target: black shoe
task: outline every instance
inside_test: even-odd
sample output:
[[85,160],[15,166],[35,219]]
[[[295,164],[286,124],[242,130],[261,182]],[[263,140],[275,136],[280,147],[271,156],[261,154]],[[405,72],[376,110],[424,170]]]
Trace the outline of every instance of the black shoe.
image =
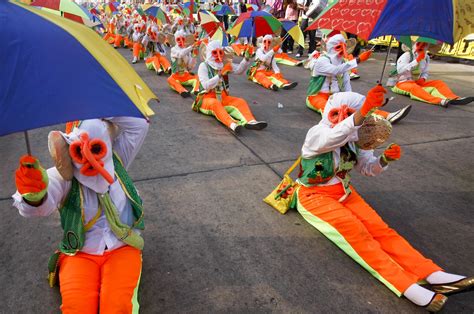
[[235,128],[236,129],[231,130],[233,129],[230,130],[235,134],[239,134],[243,128],[241,125],[237,125]]
[[255,130],[261,130],[267,127],[267,122],[263,121],[253,121],[246,124],[245,123],[245,127],[246,129]]
[[472,289],[474,286],[474,275],[473,277],[465,278],[455,282],[442,284],[430,285],[430,289],[435,292],[438,293],[446,295],[450,295],[462,292],[466,292],[468,290]]
[[181,92],[180,95],[181,97],[186,98],[190,97],[190,93],[187,91],[183,92]]
[[297,86],[298,83],[297,82],[293,82],[288,84],[283,85],[282,89],[287,90],[291,89]]
[[273,84],[272,84],[270,88],[271,89],[274,91],[278,91],[279,89],[277,85]]
[[473,101],[474,101],[474,97],[463,97],[465,98],[452,99],[447,102],[448,105],[464,105],[468,104]]
[[409,105],[405,107],[388,115],[387,119],[391,124],[395,124],[400,121],[407,116],[411,109],[411,105]]
[[425,306],[425,309],[429,312],[433,312],[431,313],[438,312],[443,308],[443,307],[447,301],[448,298],[445,296],[441,294],[435,294],[429,304]]

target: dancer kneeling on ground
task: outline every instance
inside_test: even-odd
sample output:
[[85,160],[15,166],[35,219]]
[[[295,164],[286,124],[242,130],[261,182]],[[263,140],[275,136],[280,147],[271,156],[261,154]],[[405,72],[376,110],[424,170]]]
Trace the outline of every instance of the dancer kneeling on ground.
[[[452,294],[474,286],[474,277],[469,278],[444,272],[440,267],[425,257],[408,243],[405,239],[387,225],[377,213],[367,204],[350,184],[349,173],[353,167],[366,176],[376,176],[386,170],[389,163],[399,159],[402,151],[398,145],[392,143],[379,158],[374,155],[373,150],[364,150],[357,148],[358,130],[370,112],[381,105],[386,91],[379,85],[368,91],[367,97],[353,92],[341,92],[330,97],[324,110],[321,122],[308,131],[302,149],[301,171],[298,180],[301,185],[297,191],[297,209],[304,219],[317,229],[398,296],[404,296],[414,303],[434,312],[440,310],[448,298],[442,294]],[[431,291],[416,283],[424,278],[431,286]]]
[[[371,56],[371,50],[367,51],[360,54],[360,56],[350,61],[346,61],[347,57],[346,46],[346,41],[342,34],[336,34],[329,38],[326,44],[326,52],[321,55],[314,51],[311,56],[313,57],[309,62],[308,66],[312,75],[307,92],[306,104],[308,108],[317,112],[322,113],[331,94],[339,92],[348,92],[352,90],[350,79],[349,71],[357,67],[358,63],[366,61]],[[399,110],[391,113],[379,109],[375,113],[385,118],[393,124],[400,121],[409,113],[411,106],[409,105]]]
[[271,47],[273,39],[272,35],[264,35],[261,47],[257,49],[256,54],[255,62],[248,71],[248,79],[266,88],[276,91],[279,89],[289,89],[293,88],[297,85],[296,81],[291,83],[283,77],[277,64],[275,58],[275,53],[281,52],[280,46],[278,45]]
[[139,231],[144,229],[142,202],[134,185],[126,170],[135,158],[141,147],[148,130],[148,123],[145,119],[125,117],[103,120],[95,119],[83,121],[68,134],[57,131],[49,133],[49,148],[56,166],[45,171],[41,166],[39,160],[31,156],[22,156],[16,175],[17,192],[13,195],[14,206],[18,208],[21,215],[26,217],[45,216],[58,212],[60,216],[64,235],[58,249],[49,262],[49,282],[52,287],[59,280],[62,302],[61,309],[63,313],[127,313],[138,312],[137,294],[142,264],[142,251],[144,243]]
[[172,74],[168,79],[168,86],[185,98],[190,96],[190,93],[182,86],[192,86],[192,92],[197,93],[199,89],[199,81],[197,75],[190,73],[194,68],[197,60],[193,55],[193,50],[196,49],[197,42],[194,44],[186,47],[186,34],[181,30],[179,30],[174,34],[176,45],[171,48],[171,62]]
[[[429,75],[428,70],[430,59],[427,53],[428,43],[417,42],[413,47],[412,51],[408,51],[401,55],[398,60],[395,73],[391,73],[392,76],[397,74],[397,82],[392,91],[399,94],[410,96],[411,99],[445,107],[449,105],[464,105],[474,101],[474,97],[467,97],[463,98],[453,93],[446,83],[440,80],[427,80]],[[416,80],[413,79],[414,76],[419,78]]]
[[232,130],[233,132],[238,133],[242,127],[255,130],[260,130],[266,127],[267,123],[263,121],[256,121],[246,101],[241,98],[230,96],[228,91],[229,87],[229,73],[239,74],[243,73],[249,65],[249,51],[239,65],[230,62],[224,65],[224,51],[219,41],[210,41],[206,48],[205,61],[200,64],[198,71],[199,79],[201,87],[201,91],[197,97],[193,105],[193,110],[209,115],[213,115],[222,123]]

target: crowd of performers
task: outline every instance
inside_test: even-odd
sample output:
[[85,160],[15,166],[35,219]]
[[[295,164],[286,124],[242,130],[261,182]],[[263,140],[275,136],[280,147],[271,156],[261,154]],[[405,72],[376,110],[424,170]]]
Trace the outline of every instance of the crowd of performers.
[[[185,98],[193,97],[192,109],[203,114],[213,116],[236,134],[242,129],[261,130],[267,126],[267,122],[257,120],[245,99],[230,95],[230,75],[245,74],[248,79],[264,88],[275,91],[295,88],[297,83],[286,79],[277,63],[296,66],[303,65],[310,70],[310,83],[307,91],[306,106],[322,115],[322,120],[307,133],[302,149],[298,187],[295,192],[296,208],[306,220],[396,294],[432,311],[439,311],[447,300],[446,295],[462,291],[474,286],[474,278],[448,273],[420,253],[386,223],[361,197],[350,183],[349,172],[354,168],[366,176],[376,176],[387,170],[388,165],[401,157],[401,148],[396,144],[390,144],[380,156],[375,156],[373,150],[364,150],[357,146],[358,132],[367,117],[375,115],[392,123],[398,122],[408,114],[410,105],[391,113],[378,109],[383,105],[386,91],[381,85],[374,86],[365,96],[352,91],[350,80],[359,64],[370,58],[371,50],[365,51],[354,57],[347,51],[346,38],[340,33],[330,34],[325,40],[324,50],[312,52],[304,62],[290,57],[281,50],[282,41],[271,34],[258,39],[256,48],[247,38],[234,39],[230,46],[223,47],[222,42],[209,39],[196,22],[181,16],[168,24],[159,24],[129,9],[106,19],[107,31],[103,38],[116,48],[127,48],[133,51],[132,63],[141,63],[158,75],[169,75],[167,82],[171,90]],[[13,203],[24,217],[46,216],[59,209],[65,236],[49,263],[51,286],[59,279],[63,313],[132,313],[138,310],[137,291],[141,273],[141,254],[144,244],[140,231],[144,228],[142,202],[127,170],[140,149],[149,127],[145,119],[124,118],[94,119],[69,124],[66,132],[54,131],[49,134],[49,148],[56,166],[44,171],[38,160],[30,156],[23,157],[16,173],[17,190]],[[427,103],[443,106],[466,104],[474,99],[457,97],[441,80],[428,81],[429,60],[426,43],[416,43],[411,51],[407,51],[399,58],[392,76],[395,80],[393,91]],[[417,283],[421,280],[426,280],[428,288]],[[234,56],[242,57],[240,62],[233,63]]]

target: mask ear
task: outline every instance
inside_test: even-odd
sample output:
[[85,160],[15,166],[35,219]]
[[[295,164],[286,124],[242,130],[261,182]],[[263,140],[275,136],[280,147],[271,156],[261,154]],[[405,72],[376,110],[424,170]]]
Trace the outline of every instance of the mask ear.
[[72,180],[73,176],[73,166],[71,158],[69,154],[69,146],[59,131],[51,131],[48,136],[48,146],[50,154],[58,171],[64,180],[68,181]]

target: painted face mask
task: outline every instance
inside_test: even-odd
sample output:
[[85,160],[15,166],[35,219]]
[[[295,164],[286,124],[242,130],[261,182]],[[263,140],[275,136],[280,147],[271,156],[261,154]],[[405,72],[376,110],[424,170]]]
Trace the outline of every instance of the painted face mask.
[[264,39],[266,40],[263,40],[264,49],[267,50],[269,50],[270,46],[272,41],[268,39]]
[[177,43],[180,48],[184,48],[185,46],[185,38],[183,37],[177,37],[176,40]]
[[346,49],[346,44],[342,42],[341,42],[334,47],[334,51],[337,53],[339,58],[347,58],[348,55]]
[[80,139],[72,142],[69,147],[69,152],[73,161],[80,165],[80,173],[86,176],[95,176],[99,174],[111,185],[114,181],[112,177],[104,168],[104,163],[102,159],[107,155],[107,145],[103,140],[96,138],[90,140],[87,132],[80,133]]
[[212,51],[212,56],[215,62],[218,63],[222,63],[223,61],[224,54],[224,50],[222,49],[216,49]]
[[331,124],[332,124],[331,127],[333,127],[339,123],[344,120],[355,112],[355,109],[348,107],[350,106],[344,105],[339,106],[341,107],[334,108],[329,111],[328,115],[328,119]]

